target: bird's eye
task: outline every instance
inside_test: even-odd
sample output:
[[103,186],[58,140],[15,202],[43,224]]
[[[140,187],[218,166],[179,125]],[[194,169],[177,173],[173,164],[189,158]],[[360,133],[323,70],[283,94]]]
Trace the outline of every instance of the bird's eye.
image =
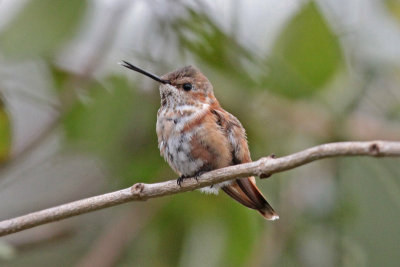
[[190,83],[187,83],[183,84],[182,88],[186,91],[190,91],[192,88],[192,84]]

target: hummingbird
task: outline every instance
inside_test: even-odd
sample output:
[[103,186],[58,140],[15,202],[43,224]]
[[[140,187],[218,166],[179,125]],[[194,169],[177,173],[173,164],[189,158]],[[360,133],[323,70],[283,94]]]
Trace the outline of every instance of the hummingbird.
[[[191,177],[197,178],[205,172],[224,167],[252,161],[250,156],[245,129],[237,118],[222,108],[213,93],[213,86],[204,74],[194,66],[186,66],[168,73],[160,77],[135,66],[123,60],[120,64],[125,67],[147,76],[160,83],[159,89],[161,98],[161,105],[157,114],[156,130],[158,138],[158,146],[161,154],[169,165],[179,176],[176,183],[180,186],[183,181]],[[201,192],[217,194],[220,189],[239,203],[249,208],[256,210],[267,220],[276,220],[280,218],[256,186],[254,176],[245,178],[241,178],[216,184],[200,189]]]

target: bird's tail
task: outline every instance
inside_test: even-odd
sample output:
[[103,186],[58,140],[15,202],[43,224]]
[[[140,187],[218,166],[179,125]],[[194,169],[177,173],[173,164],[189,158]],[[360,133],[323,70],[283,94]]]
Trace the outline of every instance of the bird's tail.
[[255,178],[251,177],[245,178],[237,179],[229,185],[222,187],[222,190],[226,193],[231,197],[243,205],[249,208],[257,210],[264,217],[268,220],[276,220],[280,218],[270,205],[257,187],[255,183]]

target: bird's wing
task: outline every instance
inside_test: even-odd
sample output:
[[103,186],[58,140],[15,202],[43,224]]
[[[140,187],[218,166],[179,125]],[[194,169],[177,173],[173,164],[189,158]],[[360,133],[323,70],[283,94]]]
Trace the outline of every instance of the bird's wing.
[[[222,188],[227,194],[240,203],[247,207],[257,210],[268,220],[277,220],[279,217],[270,205],[257,187],[255,182],[255,178],[252,176],[250,177],[237,179],[231,184]],[[232,160],[233,165],[242,163],[251,162],[251,159],[245,131],[239,120],[231,114],[221,108],[219,109],[213,109],[212,112],[216,117],[218,123],[228,140],[231,146]]]

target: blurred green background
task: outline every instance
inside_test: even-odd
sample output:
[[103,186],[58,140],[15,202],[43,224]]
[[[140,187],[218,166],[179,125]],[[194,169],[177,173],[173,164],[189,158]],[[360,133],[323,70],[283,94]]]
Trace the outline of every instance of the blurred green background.
[[[298,0],[269,1],[219,0],[176,1],[112,0],[2,0],[0,4],[0,220],[86,197],[126,187],[138,182],[149,183],[178,178],[159,155],[155,130],[156,114],[160,102],[158,84],[116,64],[123,59],[159,75],[189,64],[197,65],[213,84],[215,94],[224,108],[238,117],[246,129],[253,160],[272,153],[282,156],[322,143],[347,140],[400,139],[400,0],[369,0],[361,1],[329,0],[302,1]],[[192,192],[141,202],[131,203],[54,223],[0,238],[0,266],[398,266],[400,235],[400,166],[399,159],[339,158],[320,161],[257,182],[281,217],[279,221],[267,222],[254,211],[246,209],[222,194],[215,196]]]

